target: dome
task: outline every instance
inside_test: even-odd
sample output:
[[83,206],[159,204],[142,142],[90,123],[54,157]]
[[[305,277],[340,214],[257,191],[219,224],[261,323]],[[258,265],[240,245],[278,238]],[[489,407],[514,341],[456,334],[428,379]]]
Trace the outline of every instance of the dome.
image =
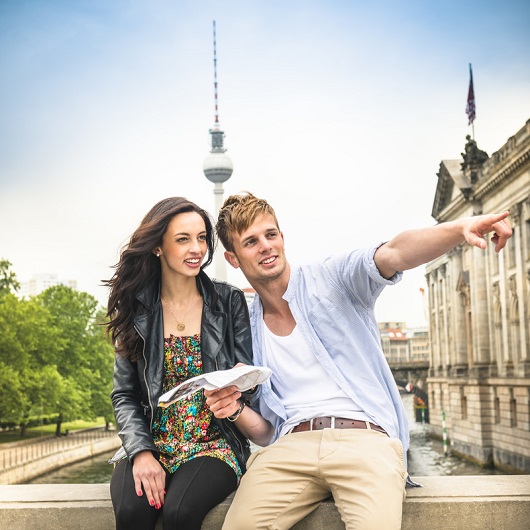
[[213,183],[222,183],[229,179],[233,171],[233,164],[230,158],[224,153],[217,153],[213,152],[205,160],[203,164],[203,170],[206,177]]

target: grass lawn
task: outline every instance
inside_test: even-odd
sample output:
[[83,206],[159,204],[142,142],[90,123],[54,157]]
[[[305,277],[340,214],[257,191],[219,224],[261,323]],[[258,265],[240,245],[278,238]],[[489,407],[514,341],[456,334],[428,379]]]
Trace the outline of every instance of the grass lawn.
[[[0,443],[17,442],[15,441],[26,440],[32,438],[37,438],[43,436],[50,436],[55,434],[56,427],[55,423],[46,425],[29,428],[27,429],[25,438],[20,436],[20,429],[6,431],[0,430]],[[69,422],[63,422],[61,429],[63,433],[67,430],[71,432],[77,430],[85,429],[104,426],[105,422],[103,416],[93,421],[78,420]]]

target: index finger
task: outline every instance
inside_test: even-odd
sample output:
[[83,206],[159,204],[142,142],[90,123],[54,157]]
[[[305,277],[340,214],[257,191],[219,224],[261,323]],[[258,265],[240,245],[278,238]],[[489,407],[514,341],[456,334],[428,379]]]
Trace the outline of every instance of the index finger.
[[507,218],[510,214],[509,210],[504,212],[499,214],[492,214],[493,218],[492,223],[494,224],[503,220]]

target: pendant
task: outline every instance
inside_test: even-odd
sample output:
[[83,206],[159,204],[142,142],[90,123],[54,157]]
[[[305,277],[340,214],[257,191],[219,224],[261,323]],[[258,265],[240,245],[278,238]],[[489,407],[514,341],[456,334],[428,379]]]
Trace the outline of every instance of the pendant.
[[185,328],[185,324],[181,323],[180,322],[177,326],[178,331],[183,331]]

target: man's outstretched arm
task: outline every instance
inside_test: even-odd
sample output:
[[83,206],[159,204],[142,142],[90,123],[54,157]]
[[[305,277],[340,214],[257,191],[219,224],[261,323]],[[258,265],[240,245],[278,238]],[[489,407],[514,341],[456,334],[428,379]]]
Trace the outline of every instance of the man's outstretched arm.
[[391,278],[396,272],[408,270],[429,262],[447,252],[464,241],[481,249],[485,249],[487,244],[486,239],[487,234],[493,232],[491,240],[495,245],[495,251],[499,253],[513,233],[507,219],[509,212],[498,214],[489,214],[464,218],[421,229],[409,230],[401,233],[383,245],[376,251],[374,259],[379,271],[384,278]]

